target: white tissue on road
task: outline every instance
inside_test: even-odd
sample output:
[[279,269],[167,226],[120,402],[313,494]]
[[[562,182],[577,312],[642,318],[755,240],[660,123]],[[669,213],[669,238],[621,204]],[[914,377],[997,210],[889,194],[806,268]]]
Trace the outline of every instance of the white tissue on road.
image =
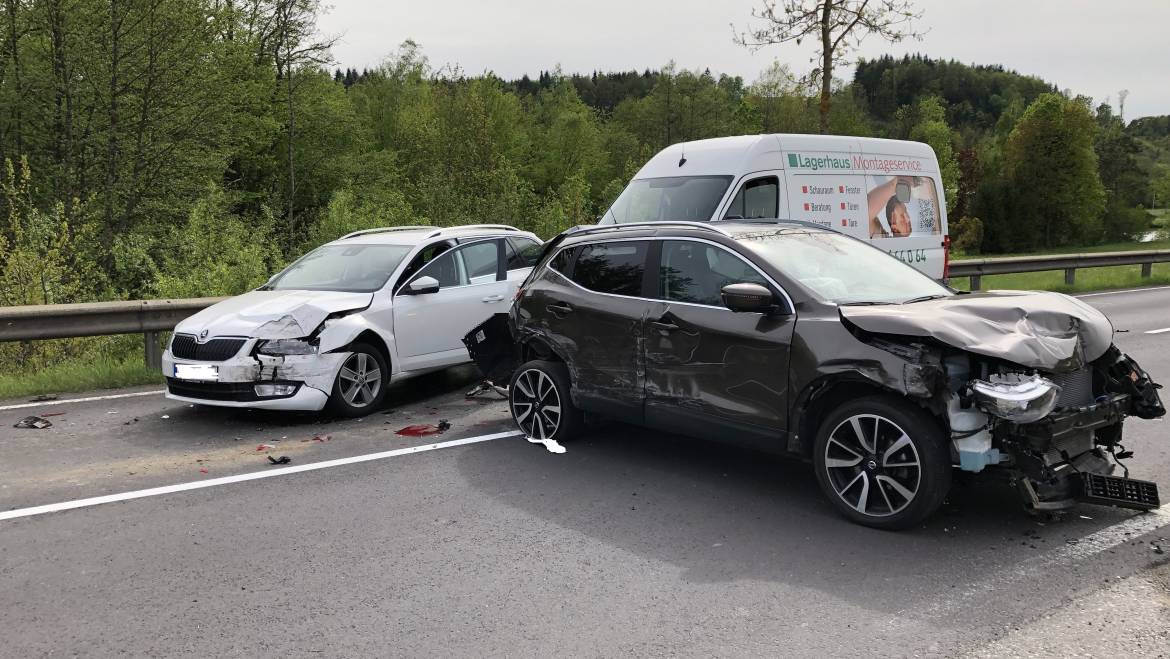
[[536,444],[543,444],[548,451],[552,453],[561,454],[566,452],[566,449],[554,439],[540,439],[532,437],[527,437],[528,442]]

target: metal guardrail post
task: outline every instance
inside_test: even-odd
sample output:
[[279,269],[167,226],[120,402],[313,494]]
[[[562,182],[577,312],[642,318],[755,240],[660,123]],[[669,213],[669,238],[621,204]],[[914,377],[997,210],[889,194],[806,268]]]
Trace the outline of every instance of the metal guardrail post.
[[1065,268],[1064,271],[1064,281],[1065,285],[1070,286],[1074,286],[1075,282],[1076,268]]
[[969,278],[969,287],[970,291],[976,291],[981,290],[981,275],[971,275]]
[[1143,278],[1148,278],[1152,276],[1152,263],[1148,262],[1141,264],[1141,272],[1140,276]]
[[162,352],[160,332],[156,331],[148,331],[143,334],[144,342],[144,348],[145,366],[150,369],[159,370],[162,365]]

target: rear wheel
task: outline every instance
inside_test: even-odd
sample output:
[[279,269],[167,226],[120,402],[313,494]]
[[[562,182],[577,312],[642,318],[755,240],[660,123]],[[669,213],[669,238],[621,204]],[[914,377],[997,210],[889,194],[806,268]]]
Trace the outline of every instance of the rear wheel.
[[568,371],[564,363],[541,360],[533,360],[522,365],[513,376],[509,389],[509,401],[513,418],[519,427],[529,438],[538,440],[551,439],[559,443],[573,438],[580,433],[583,423],[582,413],[574,405],[570,396],[570,380]]
[[352,352],[344,361],[336,377],[328,405],[331,411],[342,416],[351,417],[363,416],[375,410],[380,406],[385,394],[385,383],[389,370],[384,358],[378,350],[369,344],[356,343],[351,346]]
[[936,422],[921,409],[897,398],[876,396],[863,398],[843,404],[830,414],[820,428],[814,450],[814,462],[818,480],[825,494],[840,512],[855,522],[876,528],[901,529],[916,525],[937,511],[949,490],[952,472],[942,430]]

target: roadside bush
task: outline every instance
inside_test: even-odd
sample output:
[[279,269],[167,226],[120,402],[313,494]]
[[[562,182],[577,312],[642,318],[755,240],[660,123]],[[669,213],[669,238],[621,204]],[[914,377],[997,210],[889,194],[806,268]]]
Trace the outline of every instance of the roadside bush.
[[980,253],[983,237],[984,229],[982,221],[976,217],[964,217],[951,225],[952,239],[952,248],[956,251],[965,254],[976,254]]

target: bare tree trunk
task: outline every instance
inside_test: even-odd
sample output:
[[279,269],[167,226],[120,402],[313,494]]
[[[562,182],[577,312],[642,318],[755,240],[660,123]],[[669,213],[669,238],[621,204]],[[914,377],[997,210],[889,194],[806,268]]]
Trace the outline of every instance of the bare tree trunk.
[[820,120],[819,129],[821,134],[827,134],[829,129],[829,115],[831,104],[831,92],[833,57],[833,45],[831,37],[833,0],[824,0],[821,19],[822,62],[821,79],[820,111],[819,116]]
[[58,177],[56,189],[65,209],[65,218],[71,221],[73,214],[73,200],[77,196],[76,189],[77,178],[74,171],[73,152],[74,145],[73,134],[73,99],[67,63],[64,22],[64,14],[59,0],[55,0],[47,6],[54,82],[54,103],[55,107],[54,126],[54,158],[58,166]]
[[108,125],[104,201],[105,230],[111,233],[115,232],[114,221],[115,196],[118,156],[118,136],[119,120],[118,109],[120,52],[121,20],[119,15],[118,0],[110,0],[111,31],[109,91]]
[[6,7],[9,24],[9,45],[13,76],[14,86],[17,93],[17,99],[13,106],[13,125],[16,154],[12,159],[17,166],[23,153],[23,129],[22,106],[24,97],[22,82],[22,70],[18,47],[17,10],[19,4],[17,0],[6,0]]

